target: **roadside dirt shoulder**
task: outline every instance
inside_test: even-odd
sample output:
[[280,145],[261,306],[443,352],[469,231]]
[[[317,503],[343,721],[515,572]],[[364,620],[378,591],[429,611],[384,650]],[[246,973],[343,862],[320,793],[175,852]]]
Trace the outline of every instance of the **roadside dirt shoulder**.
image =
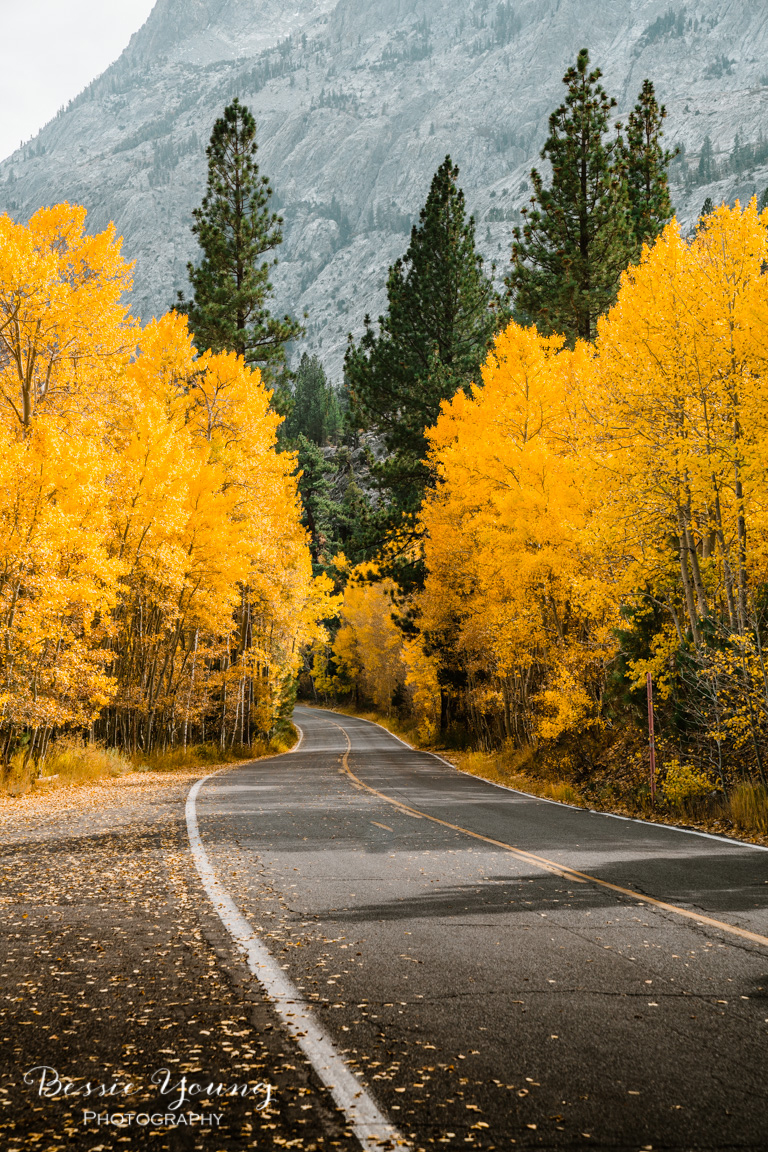
[[[199,770],[168,774],[144,773],[0,801],[0,907],[4,928],[0,950],[0,1039],[0,1120],[7,1152],[120,1149],[130,1146],[176,1149],[356,1148],[341,1118],[294,1043],[286,1037],[257,983],[237,957],[191,866],[184,822],[184,802],[191,782],[204,774]],[[179,1090],[183,1078],[202,1087],[197,1095]],[[64,1080],[71,1080],[80,1094],[63,1095]]]

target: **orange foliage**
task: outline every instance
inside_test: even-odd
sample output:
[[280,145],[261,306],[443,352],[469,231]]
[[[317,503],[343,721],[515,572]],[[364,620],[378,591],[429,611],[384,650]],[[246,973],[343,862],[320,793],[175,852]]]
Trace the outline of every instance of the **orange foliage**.
[[615,617],[607,588],[590,552],[589,530],[595,499],[580,458],[585,432],[573,402],[577,381],[589,368],[589,353],[582,345],[570,353],[559,338],[545,338],[512,322],[498,338],[482,372],[482,384],[446,403],[430,438],[438,483],[422,509],[428,579],[421,601],[422,650],[439,676],[440,667],[461,669],[468,684],[463,703],[478,730],[499,715],[506,736],[522,741],[554,736],[593,720],[599,707],[603,670],[612,650],[610,629]]
[[26,227],[0,217],[0,620],[0,733],[6,763],[20,731],[31,732],[30,752],[42,750],[53,729],[94,725],[101,736],[134,748],[204,737],[240,743],[273,728],[299,661],[300,647],[318,636],[327,606],[328,582],[312,580],[310,559],[299,517],[293,456],[275,452],[276,417],[260,377],[233,355],[198,356],[183,318],[171,314],[139,331],[120,301],[131,280],[112,228],[94,238],[84,235],[85,211],[64,205],[38,213]]
[[663,699],[674,681],[720,775],[726,740],[741,756],[748,746],[762,772],[768,739],[768,681],[765,670],[764,604],[768,575],[768,389],[767,212],[760,216],[754,204],[716,209],[693,238],[683,238],[675,221],[625,274],[616,305],[601,320],[595,346],[577,345],[573,352],[514,323],[498,337],[479,384],[446,404],[430,438],[437,483],[422,511],[428,577],[421,601],[420,681],[441,682],[462,708],[476,732],[525,742],[572,733],[601,722],[608,668],[618,652],[621,613],[629,609],[637,620],[659,615],[648,658],[630,662],[630,682],[642,686],[648,669],[656,675]]

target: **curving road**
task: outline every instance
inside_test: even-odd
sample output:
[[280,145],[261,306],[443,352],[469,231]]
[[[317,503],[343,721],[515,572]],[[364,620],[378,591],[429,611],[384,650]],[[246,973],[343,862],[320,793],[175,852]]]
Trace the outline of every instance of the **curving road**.
[[200,833],[211,864],[244,916],[253,924],[385,1114],[414,1147],[670,1149],[765,1149],[768,1145],[765,1073],[768,1050],[768,853],[751,846],[555,805],[466,776],[429,754],[413,751],[373,724],[326,711],[295,709],[304,740],[296,751],[266,762],[249,764],[208,780],[196,799]]

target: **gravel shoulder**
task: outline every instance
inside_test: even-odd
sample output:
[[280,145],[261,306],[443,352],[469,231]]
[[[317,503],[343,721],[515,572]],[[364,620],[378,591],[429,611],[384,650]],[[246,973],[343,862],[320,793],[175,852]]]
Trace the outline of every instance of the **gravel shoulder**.
[[78,1150],[94,1152],[148,1145],[159,1150],[277,1148],[316,1150],[358,1148],[341,1116],[238,956],[202,889],[188,851],[183,801],[200,770],[164,774],[142,773],[0,802],[0,906],[3,928],[0,946],[0,1123],[7,1152]]

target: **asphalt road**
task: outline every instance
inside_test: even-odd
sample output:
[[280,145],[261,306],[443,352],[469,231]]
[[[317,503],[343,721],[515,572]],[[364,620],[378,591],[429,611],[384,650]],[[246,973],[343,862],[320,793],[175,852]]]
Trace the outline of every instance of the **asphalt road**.
[[[768,938],[768,853],[757,848],[554,805],[465,776],[431,755],[410,750],[376,725],[329,712],[296,708],[305,739],[291,755],[225,772],[206,783],[197,802],[201,835],[211,862],[243,914],[255,924],[382,1109],[416,1148],[449,1148],[767,1149],[768,1129],[765,1086],[768,1043],[768,946],[601,886],[603,881]],[[526,852],[595,878],[587,881],[528,859]],[[501,843],[495,846],[445,825],[450,823]]]
[[[147,1147],[153,1152],[264,1152],[289,1148],[296,1152],[359,1152],[359,1146],[327,1093],[283,1028],[273,1008],[242,963],[202,887],[190,857],[183,805],[195,774],[147,777],[136,775],[94,788],[74,789],[25,804],[0,806],[0,1152],[119,1152]],[[176,1086],[182,1078],[204,1084],[268,1084],[274,1089],[267,1108],[264,1094],[189,1099],[179,1108]],[[47,1068],[46,1087],[41,1094],[42,1065]],[[78,1092],[67,1096],[62,1087],[71,1084]]]

